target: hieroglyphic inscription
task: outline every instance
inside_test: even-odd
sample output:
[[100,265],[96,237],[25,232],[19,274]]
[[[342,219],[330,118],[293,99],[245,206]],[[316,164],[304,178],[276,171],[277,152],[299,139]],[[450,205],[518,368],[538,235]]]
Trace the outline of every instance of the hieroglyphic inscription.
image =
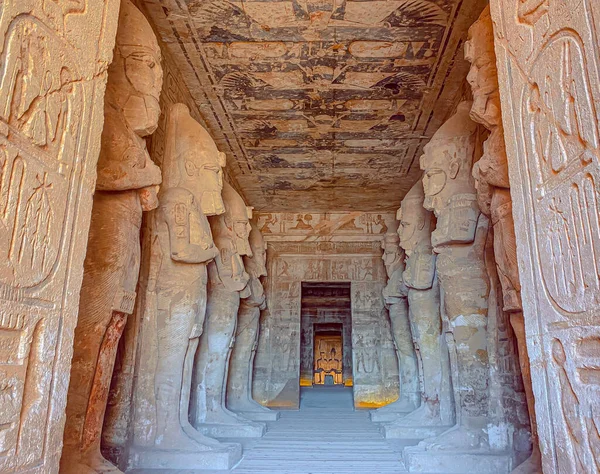
[[600,253],[598,196],[600,175],[600,142],[598,104],[600,97],[600,79],[598,72],[600,6],[592,0],[521,1],[495,0],[491,5],[494,22],[504,125],[514,206],[515,227],[526,234],[517,242],[524,314],[544,472],[592,473],[600,469],[600,439],[598,435],[600,376],[597,361],[600,354],[600,328],[597,323],[600,295]]
[[91,208],[92,183],[99,150],[106,71],[114,43],[118,2],[111,0],[97,2],[57,0],[32,2],[11,0],[0,4],[0,472],[50,472],[56,470],[59,457],[72,342]]

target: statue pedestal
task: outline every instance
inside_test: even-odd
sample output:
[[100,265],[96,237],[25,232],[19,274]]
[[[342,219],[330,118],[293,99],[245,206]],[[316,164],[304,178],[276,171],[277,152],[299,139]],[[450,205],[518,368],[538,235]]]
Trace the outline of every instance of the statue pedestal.
[[496,452],[489,450],[476,450],[463,452],[455,450],[450,451],[428,450],[420,446],[412,446],[404,448],[404,455],[405,465],[409,473],[430,473],[434,472],[440,474],[463,474],[469,472],[475,473],[496,474],[509,474],[512,469],[512,457],[510,453],[506,452]]
[[156,470],[179,469],[198,469],[225,470],[232,469],[240,460],[242,456],[242,447],[238,444],[223,444],[223,449],[211,449],[195,452],[175,450],[164,451],[159,449],[155,446],[141,448],[134,446],[130,449],[130,469],[152,469]]
[[204,435],[214,438],[258,438],[263,436],[266,432],[266,425],[259,423],[233,423],[229,424],[213,423],[201,423],[196,426],[196,429]]
[[381,433],[388,439],[408,439],[415,440],[436,437],[451,428],[450,426],[403,426],[396,423],[387,423],[381,426]]
[[266,409],[266,411],[235,411],[242,416],[252,421],[260,421],[264,422],[271,421],[275,421],[279,419],[280,413],[277,411]]
[[389,422],[394,421],[414,411],[417,407],[416,405],[408,400],[402,398],[390,404],[377,409],[370,411],[370,415],[371,421],[380,423],[383,422]]

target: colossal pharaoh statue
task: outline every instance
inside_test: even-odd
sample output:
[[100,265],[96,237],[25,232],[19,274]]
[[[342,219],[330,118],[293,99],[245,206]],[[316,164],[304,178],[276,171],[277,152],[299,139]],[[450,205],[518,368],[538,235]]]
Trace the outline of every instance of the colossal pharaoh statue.
[[251,230],[249,236],[249,240],[252,256],[247,255],[243,257],[244,266],[249,275],[250,279],[247,285],[251,292],[250,296],[241,300],[239,309],[235,339],[230,362],[226,396],[227,408],[241,414],[246,418],[257,421],[273,421],[278,419],[278,412],[270,410],[254,400],[252,396],[252,384],[254,359],[258,342],[260,314],[262,310],[266,309],[266,301],[261,278],[267,275],[266,262],[266,247],[261,233],[255,223],[251,221]]
[[530,417],[533,451],[531,457],[513,472],[522,474],[529,473],[541,473],[541,455],[539,450],[530,367],[521,302],[516,247],[516,240],[509,185],[508,166],[504,138],[494,44],[493,25],[489,5],[469,30],[469,39],[465,45],[465,57],[472,64],[467,78],[471,86],[474,100],[471,110],[471,119],[484,125],[490,132],[489,138],[484,142],[484,154],[474,167],[473,174],[476,181],[477,195],[482,211],[491,217],[494,236],[494,250],[497,272],[502,288],[504,311],[509,312],[512,327],[517,338],[520,364]]
[[108,80],[105,98],[105,119],[101,142],[101,149],[81,295],[78,321],[75,332],[74,347],[67,407],[61,473],[96,473],[121,472],[100,455],[101,433],[118,343],[128,316],[133,312],[140,264],[140,229],[143,211],[154,209],[157,204],[156,194],[161,180],[160,169],[151,162],[143,137],[152,134],[156,128],[160,112],[159,97],[162,84],[161,53],[156,39],[149,23],[138,9],[128,0],[122,0],[113,61],[108,70]]
[[444,123],[425,147],[420,163],[423,170],[424,207],[434,212],[438,223],[431,235],[431,242],[438,256],[436,263],[442,301],[441,312],[446,332],[452,367],[452,378],[457,422],[456,426],[435,438],[429,438],[417,447],[405,449],[408,465],[429,459],[432,463],[437,458],[426,451],[447,451],[453,458],[444,461],[458,464],[461,459],[467,459],[467,464],[476,469],[479,462],[489,462],[485,456],[478,457],[479,461],[464,455],[468,453],[489,453],[486,428],[489,411],[489,371],[487,341],[487,302],[489,286],[484,259],[485,244],[488,233],[488,220],[479,210],[473,178],[471,172],[476,156],[478,126],[469,117],[471,102],[462,102],[453,116]]
[[185,104],[175,104],[168,110],[164,157],[162,167],[164,180],[160,195],[160,205],[149,224],[151,234],[149,251],[151,255],[144,318],[140,340],[140,363],[135,393],[134,440],[130,453],[130,466],[141,469],[160,468],[184,469],[223,469],[231,467],[241,457],[240,445],[223,445],[201,434],[189,424],[188,415],[192,366],[204,322],[207,297],[207,263],[219,254],[213,242],[207,216],[224,213],[224,207],[220,197],[222,186],[222,169],[225,160],[206,130],[191,117]]
[[399,235],[395,233],[386,233],[382,245],[384,251],[382,256],[388,277],[387,285],[383,290],[383,297],[389,313],[394,343],[398,360],[400,380],[400,395],[397,401],[371,412],[371,419],[376,422],[391,421],[406,413],[410,413],[418,407],[420,399],[417,362],[411,333],[408,313],[407,290],[402,278],[404,270],[404,253],[399,246]]
[[420,179],[405,196],[398,211],[400,246],[406,253],[406,268],[403,274],[404,283],[408,289],[409,318],[418,361],[421,386],[421,406],[410,414],[384,426],[386,437],[418,439],[439,434],[454,424],[454,408],[452,404],[448,352],[442,333],[442,322],[440,314],[440,304],[439,287],[435,271],[436,257],[431,244],[431,234],[435,227],[435,221],[433,213],[423,207],[424,195],[422,183]]
[[261,437],[265,431],[265,424],[253,422],[228,410],[225,404],[229,362],[233,345],[240,299],[252,296],[248,284],[250,277],[245,271],[242,256],[253,257],[249,241],[250,223],[252,208],[247,207],[241,197],[228,183],[224,183],[223,198],[225,205],[225,213],[210,218],[210,225],[215,243],[219,251],[215,261],[210,263],[208,269],[208,299],[206,325],[194,366],[194,399],[192,405],[192,418],[195,427],[210,436],[227,438],[232,437]]

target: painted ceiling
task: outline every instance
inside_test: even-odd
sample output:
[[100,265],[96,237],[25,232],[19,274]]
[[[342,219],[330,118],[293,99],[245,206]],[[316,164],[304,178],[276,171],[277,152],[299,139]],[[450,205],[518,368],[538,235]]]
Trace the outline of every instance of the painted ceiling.
[[196,0],[144,0],[141,4],[172,55],[219,148],[228,154],[228,171],[249,204],[262,211],[373,211],[394,209],[419,176],[419,157],[423,146],[451,112],[461,95],[468,66],[461,51],[468,27],[477,18],[486,1],[477,0],[264,0],[256,1]]

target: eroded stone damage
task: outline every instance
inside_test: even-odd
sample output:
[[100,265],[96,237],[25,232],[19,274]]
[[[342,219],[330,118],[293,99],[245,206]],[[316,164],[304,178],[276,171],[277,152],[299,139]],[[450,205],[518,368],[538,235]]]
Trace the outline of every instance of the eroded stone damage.
[[[295,432],[291,422],[321,416],[313,439],[351,405],[340,436],[351,431],[353,420],[375,443],[393,472],[466,474],[600,473],[599,302],[600,6],[592,0],[5,0],[0,6],[0,473],[108,474],[173,470],[251,471],[253,456],[281,456],[270,434]],[[310,390],[348,404],[343,410],[302,406]],[[277,457],[281,469],[304,473],[299,463]],[[305,444],[312,426],[298,430],[303,441],[294,445],[294,457]]]

